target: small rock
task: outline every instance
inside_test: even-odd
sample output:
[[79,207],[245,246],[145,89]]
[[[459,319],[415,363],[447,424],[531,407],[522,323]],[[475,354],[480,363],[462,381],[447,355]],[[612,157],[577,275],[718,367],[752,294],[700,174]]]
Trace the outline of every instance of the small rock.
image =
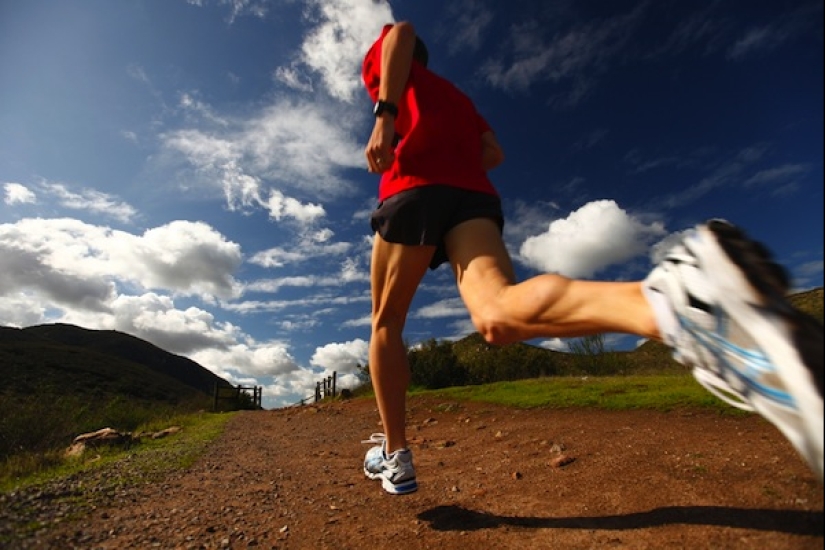
[[567,455],[561,455],[550,460],[549,463],[550,467],[559,468],[565,466],[575,461],[575,458]]

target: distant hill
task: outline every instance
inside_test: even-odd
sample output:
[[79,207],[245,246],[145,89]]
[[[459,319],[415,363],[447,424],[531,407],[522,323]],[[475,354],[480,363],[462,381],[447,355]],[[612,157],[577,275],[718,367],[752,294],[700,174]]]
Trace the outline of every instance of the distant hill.
[[824,320],[823,309],[823,287],[819,287],[811,290],[795,293],[789,297],[791,304],[799,310],[811,316],[816,319],[822,324]]
[[227,387],[231,384],[190,359],[167,352],[148,342],[124,333],[108,330],[91,330],[67,324],[37,325],[23,329],[0,327],[0,374],[5,391],[23,392],[48,390],[48,393],[105,396],[119,395],[172,403],[212,396],[216,384]]

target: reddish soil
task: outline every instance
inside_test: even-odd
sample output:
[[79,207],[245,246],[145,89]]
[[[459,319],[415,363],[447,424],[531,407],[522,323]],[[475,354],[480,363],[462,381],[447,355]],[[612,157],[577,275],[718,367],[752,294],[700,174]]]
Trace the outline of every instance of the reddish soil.
[[[419,549],[582,549],[599,548],[806,549],[823,547],[823,487],[776,429],[758,416],[727,416],[705,411],[654,412],[650,411],[519,410],[484,404],[451,402],[433,398],[413,398],[409,404],[409,434],[418,472],[419,492],[404,496],[387,496],[376,482],[364,478],[361,462],[367,447],[359,442],[380,429],[373,401],[360,399],[285,410],[241,413],[191,470],[177,473],[162,483],[137,487],[78,521],[59,524],[26,543],[26,548],[208,548],[349,549],[372,548]],[[558,467],[561,454],[573,461]]]

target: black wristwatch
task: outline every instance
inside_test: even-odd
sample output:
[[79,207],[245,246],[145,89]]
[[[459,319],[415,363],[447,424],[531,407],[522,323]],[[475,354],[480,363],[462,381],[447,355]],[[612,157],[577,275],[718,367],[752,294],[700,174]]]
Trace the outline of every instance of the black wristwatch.
[[398,107],[393,103],[382,100],[378,100],[374,105],[373,114],[377,117],[381,115],[386,112],[390,114],[396,119],[398,115]]

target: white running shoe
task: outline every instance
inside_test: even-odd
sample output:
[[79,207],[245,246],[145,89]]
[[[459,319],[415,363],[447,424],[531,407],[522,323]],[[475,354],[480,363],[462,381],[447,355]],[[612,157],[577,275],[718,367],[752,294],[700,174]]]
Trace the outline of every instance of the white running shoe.
[[712,393],[735,407],[758,412],[780,429],[823,482],[823,327],[819,322],[792,307],[786,299],[789,286],[785,270],[775,263],[764,246],[747,238],[741,230],[723,220],[713,220],[692,230],[649,275],[644,283],[645,293],[661,293],[671,305],[677,321],[672,332],[663,326],[663,341],[672,348],[675,360],[691,367],[697,380]]
[[412,458],[412,452],[408,449],[397,450],[389,455],[386,454],[386,436],[382,433],[373,433],[368,440],[362,441],[364,443],[376,444],[367,451],[364,462],[364,474],[371,479],[380,479],[384,490],[390,494],[399,495],[415,492],[418,488]]

